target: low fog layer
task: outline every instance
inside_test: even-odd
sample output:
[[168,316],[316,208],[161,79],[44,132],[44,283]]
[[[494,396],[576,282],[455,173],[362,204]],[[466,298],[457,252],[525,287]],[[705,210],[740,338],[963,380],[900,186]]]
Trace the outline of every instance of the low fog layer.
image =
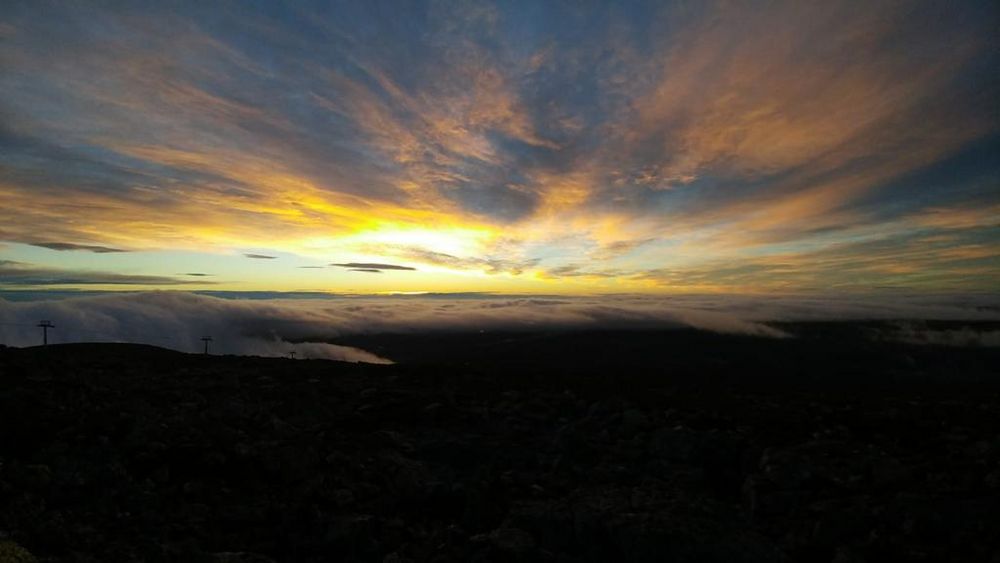
[[[0,344],[23,346],[40,344],[39,319],[51,320],[57,327],[49,334],[52,343],[94,341],[147,343],[184,351],[201,351],[201,336],[213,336],[212,353],[284,356],[295,351],[296,357],[384,363],[390,361],[360,349],[326,343],[338,337],[357,334],[420,332],[428,330],[522,330],[568,328],[653,328],[690,327],[717,332],[786,338],[786,333],[762,323],[773,321],[820,320],[1000,320],[1000,299],[990,296],[828,297],[664,296],[526,297],[470,296],[419,296],[331,297],[327,299],[229,299],[183,292],[146,292],[13,302],[0,298]],[[974,332],[941,336],[909,324],[901,336],[905,341],[965,345],[997,345],[998,331]]]

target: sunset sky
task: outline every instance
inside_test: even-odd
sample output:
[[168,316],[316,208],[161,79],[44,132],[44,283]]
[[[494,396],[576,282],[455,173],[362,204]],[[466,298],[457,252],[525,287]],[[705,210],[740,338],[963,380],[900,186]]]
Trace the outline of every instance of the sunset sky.
[[224,2],[29,2],[5,2],[0,18],[0,289],[146,289],[380,292],[729,293],[854,291],[997,291],[1000,272],[1000,10],[996,2],[576,2]]

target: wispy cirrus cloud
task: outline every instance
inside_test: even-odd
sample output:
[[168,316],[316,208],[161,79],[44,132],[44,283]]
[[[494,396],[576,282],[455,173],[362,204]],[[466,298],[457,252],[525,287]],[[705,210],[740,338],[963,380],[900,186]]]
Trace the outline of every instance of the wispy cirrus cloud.
[[438,252],[419,247],[403,245],[368,245],[365,250],[370,253],[394,256],[413,261],[417,263],[461,271],[479,271],[489,274],[507,273],[517,275],[533,267],[538,263],[538,259],[520,259],[501,257],[464,257],[442,252]]

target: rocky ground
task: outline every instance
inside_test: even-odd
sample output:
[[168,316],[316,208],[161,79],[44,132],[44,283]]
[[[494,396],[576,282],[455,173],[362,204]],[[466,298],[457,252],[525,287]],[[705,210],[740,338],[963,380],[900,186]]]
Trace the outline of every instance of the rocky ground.
[[[548,361],[425,363],[373,366],[302,360],[196,356],[132,345],[72,345],[0,350],[0,561],[562,561],[827,561],[1000,561],[1000,387],[993,381],[998,351],[893,347],[889,364],[914,372],[914,380],[901,382],[899,373],[865,379],[855,370],[839,384],[800,377],[802,367],[788,364],[787,378],[772,371],[781,361],[759,352],[756,364],[714,337],[686,335],[684,350],[715,369],[699,380],[675,367],[631,359],[620,372],[602,362],[572,364],[561,371]],[[963,381],[948,381],[948,370],[961,368]],[[565,336],[585,348],[587,336]],[[769,377],[750,377],[766,364]]]

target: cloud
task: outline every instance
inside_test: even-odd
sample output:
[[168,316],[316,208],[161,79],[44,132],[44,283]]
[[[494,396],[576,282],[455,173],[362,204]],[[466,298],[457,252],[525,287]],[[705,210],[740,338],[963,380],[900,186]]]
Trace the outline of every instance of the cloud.
[[968,327],[945,329],[928,327],[925,323],[915,322],[899,322],[888,328],[872,329],[870,333],[874,339],[902,342],[910,344],[945,346],[956,347],[1000,347],[1000,330],[978,330]]
[[377,269],[365,268],[352,268],[348,270],[351,271],[355,272],[374,273],[382,273],[382,270]]
[[416,270],[416,268],[401,265],[378,263],[365,263],[351,262],[349,263],[334,263],[329,265],[351,269],[357,271],[373,271],[388,270],[411,271]]
[[185,280],[167,276],[132,274],[125,274],[87,270],[76,270],[42,267],[16,261],[0,260],[0,287],[64,286],[89,285],[117,285],[162,286],[212,283],[203,281]]
[[[328,18],[300,6],[278,12],[246,8],[232,26],[214,2],[167,8],[146,2],[118,10],[25,3],[7,9],[0,55],[0,238],[13,242],[86,241],[82,248],[219,250],[254,247],[266,239],[268,252],[326,256],[358,233],[414,228],[462,228],[479,233],[460,247],[418,245],[406,259],[450,269],[579,282],[585,288],[713,290],[804,289],[850,283],[841,267],[853,253],[864,286],[986,287],[999,271],[987,253],[995,247],[998,122],[994,100],[1000,97],[994,34],[995,2],[973,0],[944,8],[939,3],[773,2],[766,4],[712,1],[697,3],[543,5],[527,11],[502,3],[460,7],[434,3],[396,7],[392,18],[363,7]],[[952,243],[963,253],[980,244],[978,263],[956,262],[944,249],[908,264],[890,263],[891,248],[868,260],[862,242],[891,222],[887,240],[909,255],[914,238],[959,233]],[[344,260],[377,260],[377,256],[347,255]]]
[[249,253],[245,253],[244,256],[248,258],[255,259],[272,260],[278,258],[275,256]]
[[500,258],[460,257],[446,253],[433,251],[421,248],[409,246],[389,246],[374,247],[375,252],[388,252],[398,256],[425,264],[460,270],[479,270],[490,274],[507,273],[518,275],[537,264],[539,259],[524,259],[520,260]]
[[[626,329],[691,327],[715,332],[781,338],[789,335],[767,323],[778,321],[867,320],[1000,320],[1000,300],[990,295],[916,295],[858,296],[854,295],[780,296],[668,296],[626,295],[566,298],[453,295],[288,298],[244,299],[240,293],[230,299],[190,293],[157,291],[52,299],[39,295],[30,301],[11,302],[0,299],[0,342],[18,346],[38,344],[37,320],[50,318],[58,328],[51,336],[54,342],[109,341],[148,343],[191,352],[200,351],[202,335],[213,336],[213,350],[221,353],[285,356],[292,350],[301,358],[323,358],[372,362],[387,361],[365,351],[329,344],[347,335],[436,331]],[[899,331],[891,335],[873,335],[916,342],[976,342],[992,346],[996,334],[928,334]]]
[[60,251],[87,251],[97,253],[119,253],[128,252],[127,250],[103,246],[93,245],[87,245],[63,242],[35,242],[30,245]]
[[583,264],[577,264],[567,264],[543,270],[540,275],[550,278],[574,278],[578,277],[587,278],[626,278],[630,275],[635,275],[635,272],[628,272],[620,270],[592,269]]
[[212,274],[194,272],[191,272],[193,273],[188,273],[180,274],[178,275],[182,275],[194,277],[208,277],[214,275]]
[[18,347],[38,344],[34,326],[39,318],[51,318],[57,328],[50,335],[50,342],[123,342],[146,343],[189,352],[199,352],[202,335],[213,336],[212,350],[216,353],[283,357],[294,350],[299,358],[316,358],[383,363],[387,360],[359,349],[307,339],[315,334],[331,334],[325,324],[326,316],[308,313],[302,302],[290,307],[274,301],[249,301],[221,299],[187,293],[154,292],[137,294],[133,293],[39,301],[9,302],[0,298],[0,334],[4,343]]

